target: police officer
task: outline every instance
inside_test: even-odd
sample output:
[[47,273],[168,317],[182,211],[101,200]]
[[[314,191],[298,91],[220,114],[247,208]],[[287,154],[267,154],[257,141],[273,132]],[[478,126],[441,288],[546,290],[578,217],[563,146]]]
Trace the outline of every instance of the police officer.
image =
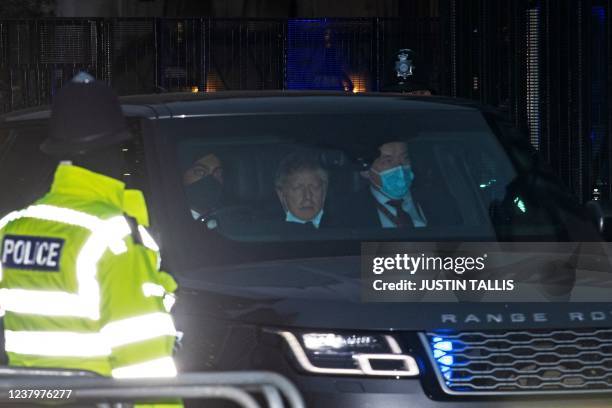
[[148,215],[143,195],[140,191],[126,189],[124,183],[118,180],[123,169],[111,158],[119,156],[120,144],[131,139],[116,96],[110,88],[88,76],[72,82],[63,87],[53,101],[48,138],[41,147],[44,152],[72,160],[58,165],[49,193],[25,209],[11,213],[0,220],[0,306],[4,312],[5,346],[10,366],[51,367],[92,371],[117,378],[169,377],[177,375],[172,355],[176,332],[169,308],[176,285],[172,278],[159,270],[159,249],[147,231]]

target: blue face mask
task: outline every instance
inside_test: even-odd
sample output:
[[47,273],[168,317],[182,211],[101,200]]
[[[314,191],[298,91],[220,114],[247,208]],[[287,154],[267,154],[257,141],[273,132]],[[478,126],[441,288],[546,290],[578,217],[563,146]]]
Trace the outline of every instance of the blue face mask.
[[408,192],[414,179],[414,174],[410,166],[397,166],[379,173],[373,170],[373,171],[380,176],[381,184],[380,190],[388,196],[394,199],[399,199],[404,197]]

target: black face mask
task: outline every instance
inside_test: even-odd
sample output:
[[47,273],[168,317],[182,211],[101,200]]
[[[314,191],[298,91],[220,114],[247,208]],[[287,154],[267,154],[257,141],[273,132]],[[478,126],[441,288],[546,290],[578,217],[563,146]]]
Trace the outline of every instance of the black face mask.
[[218,208],[222,205],[223,193],[223,186],[217,179],[210,175],[208,175],[193,183],[185,187],[186,194],[191,207],[202,215],[204,215]]

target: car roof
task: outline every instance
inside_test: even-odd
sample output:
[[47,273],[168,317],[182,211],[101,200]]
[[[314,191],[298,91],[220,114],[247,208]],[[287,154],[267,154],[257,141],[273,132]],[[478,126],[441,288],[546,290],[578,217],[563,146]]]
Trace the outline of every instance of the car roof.
[[[281,114],[285,113],[306,114],[350,114],[373,113],[397,113],[407,110],[442,111],[476,111],[484,109],[474,101],[455,98],[432,96],[411,96],[395,93],[362,93],[356,94],[340,92],[268,91],[225,91],[212,93],[167,93],[125,96],[120,97],[124,114],[129,117],[162,118],[204,116],[258,114]],[[12,112],[0,116],[0,123],[47,119],[50,115],[50,106],[46,105]]]

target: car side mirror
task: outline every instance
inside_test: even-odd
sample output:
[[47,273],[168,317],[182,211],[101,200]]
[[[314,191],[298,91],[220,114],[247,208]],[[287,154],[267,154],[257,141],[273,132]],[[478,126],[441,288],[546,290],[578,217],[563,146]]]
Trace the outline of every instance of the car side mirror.
[[612,241],[612,202],[596,200],[591,200],[586,203],[586,207],[591,216],[596,227],[606,241]]

